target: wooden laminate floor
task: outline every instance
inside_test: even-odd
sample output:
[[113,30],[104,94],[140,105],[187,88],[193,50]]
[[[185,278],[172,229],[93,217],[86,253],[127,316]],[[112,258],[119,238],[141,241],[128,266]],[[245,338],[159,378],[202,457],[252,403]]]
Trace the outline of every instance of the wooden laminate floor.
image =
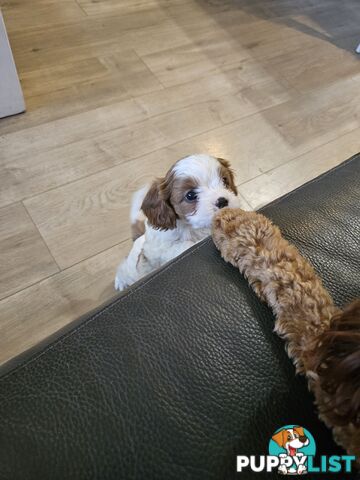
[[154,176],[163,174],[172,163],[182,156],[195,152],[207,152],[230,159],[235,169],[244,206],[254,208],[284,194],[360,151],[360,57],[353,52],[360,39],[360,3],[355,0],[103,0],[0,0],[27,106],[27,114],[0,120],[0,363],[14,356],[114,295],[113,282],[116,265],[130,247],[128,213],[131,193]]

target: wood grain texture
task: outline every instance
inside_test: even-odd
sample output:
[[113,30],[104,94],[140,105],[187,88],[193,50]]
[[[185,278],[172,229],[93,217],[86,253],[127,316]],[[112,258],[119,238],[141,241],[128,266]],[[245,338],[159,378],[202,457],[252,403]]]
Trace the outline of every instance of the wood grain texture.
[[259,66],[249,62],[240,63],[249,57],[249,52],[244,48],[235,48],[226,36],[224,39],[222,34],[219,39],[211,30],[212,36],[205,31],[203,37],[199,44],[186,44],[170,49],[146,55],[141,55],[144,61],[152,72],[159,78],[163,85],[167,87],[174,85],[181,84],[211,74],[216,74],[222,71],[223,67],[238,65],[242,69],[250,64],[250,66],[259,68]]
[[240,186],[240,192],[246,199],[253,209],[256,209],[291,191],[341,163],[345,158],[349,158],[360,151],[360,128],[349,133],[315,149],[265,173],[245,183]]
[[7,134],[0,137],[0,162],[7,160],[14,156],[22,154],[28,154],[30,144],[32,153],[36,154],[59,146],[68,144],[126,126],[131,122],[138,121],[145,118],[143,111],[133,100],[125,100],[125,101],[91,110],[83,113],[66,117],[43,124]]
[[0,298],[10,295],[30,285],[35,283],[59,270],[55,262],[25,209],[22,204],[12,204],[11,206],[0,209]]
[[162,174],[179,158],[194,152],[205,152],[230,159],[235,170],[243,207],[249,209],[267,202],[334,166],[360,150],[360,57],[353,54],[359,39],[360,12],[357,0],[292,0],[225,0],[220,2],[204,0],[96,0],[0,0],[28,109],[26,114],[0,121],[0,263],[0,363],[22,351],[113,295],[113,278],[117,264],[130,248],[129,207],[132,191]]
[[[164,89],[160,92],[153,92],[136,98],[137,103],[145,110],[148,115],[157,115],[169,111],[181,109],[195,104],[207,102],[217,110],[223,119],[224,124],[289,100],[298,94],[290,87],[285,87],[275,80],[258,77],[252,81],[241,74],[241,70],[235,69],[205,77],[189,82]],[[232,111],[231,117],[225,118]]]
[[126,50],[119,53],[115,52],[109,53],[104,48],[104,52],[100,51],[97,56],[79,59],[58,65],[43,67],[23,73],[21,79],[24,90],[28,98],[35,96],[41,96],[45,97],[50,93],[61,90],[63,97],[70,103],[69,93],[77,86],[86,88],[90,85],[97,85],[92,90],[92,94],[104,91],[103,86],[107,88],[107,95],[111,94],[110,90],[120,88],[134,96],[141,95],[145,93],[163,88],[160,82],[150,71],[142,60],[136,54],[133,50]]
[[98,58],[92,58],[84,60],[60,65],[49,68],[44,68],[34,71],[22,74],[21,79],[24,91],[30,97],[49,93],[75,85],[82,82],[86,79],[86,82],[90,82],[106,77],[108,73],[106,66],[102,64]]
[[[113,123],[114,130],[103,135],[99,135],[92,139],[85,139],[59,146],[46,143],[43,150],[31,159],[26,152],[11,157],[10,161],[2,160],[2,174],[5,181],[0,192],[0,205],[18,201],[116,165],[158,148],[180,141],[187,136],[194,136],[199,130],[195,123],[202,129],[210,129],[263,110],[271,106],[280,104],[292,98],[294,92],[275,81],[257,83],[253,86],[242,88],[242,84],[237,75],[218,75],[208,78],[137,97],[136,104],[140,106],[139,119],[143,110],[147,117],[158,117],[142,122],[135,122],[133,126],[116,129],[117,123]],[[105,109],[105,115],[111,118],[111,114],[118,108],[120,118],[123,111],[120,105]],[[68,128],[73,133],[71,126],[65,121],[60,123],[64,134]],[[70,118],[81,123],[88,115]],[[100,122],[93,127],[95,133],[100,126]],[[41,132],[41,126],[30,131]],[[179,121],[184,126],[181,130],[177,127]],[[92,127],[88,124],[88,132]]]
[[[22,80],[25,90],[28,112],[31,112],[31,116],[22,116],[1,127],[4,134],[39,125],[109,105],[116,104],[131,97],[163,89],[160,83],[134,51],[128,50],[122,52],[121,56],[116,55],[116,49],[111,56],[106,48],[95,50],[99,53],[96,57],[80,58],[75,62],[67,62],[61,67],[41,67],[37,70],[22,73]],[[86,63],[89,67],[89,63],[94,62],[96,60],[98,72],[92,75],[86,75],[82,67]],[[44,71],[49,78],[49,82],[40,93]],[[65,78],[58,75],[59,70],[64,70]],[[73,78],[69,79],[69,72],[74,72]],[[33,91],[32,84],[39,85]]]
[[50,23],[52,24],[57,23],[62,24],[67,22],[81,19],[86,15],[80,6],[75,2],[71,0],[63,0],[59,1],[49,0],[34,0],[30,2],[26,1],[22,2],[0,2],[0,6],[6,16],[8,25],[8,31],[14,31],[23,30],[28,28],[43,27]]
[[[140,15],[147,10],[158,7],[159,3],[157,0],[139,0],[135,1],[131,0],[123,0],[120,2],[117,0],[99,0],[95,2],[91,0],[78,0],[79,4],[86,13],[86,14],[91,15],[114,14],[115,12],[124,13],[136,12]],[[184,3],[184,0],[163,0],[162,4],[165,8],[167,5]]]
[[94,52],[94,57],[81,56],[75,61],[70,61],[60,65],[49,66],[27,71],[21,72],[21,81],[27,101],[27,109],[31,116],[22,116],[4,125],[1,129],[4,134],[35,126],[73,115],[116,103],[136,96],[163,89],[161,83],[150,71],[142,60],[131,50],[126,50],[118,55],[114,47],[111,54],[107,48],[99,49]]
[[[359,70],[359,59],[355,55],[349,55],[347,51],[338,48],[333,44],[324,42],[320,45],[300,51],[295,55],[292,53],[279,55],[265,62],[268,71],[276,74],[286,79],[288,83],[298,91],[304,93],[326,85],[338,82],[342,78],[346,78],[357,74]],[[333,62],[329,63],[329,58],[332,58]],[[353,42],[356,43],[355,37]]]
[[305,143],[309,146],[315,146],[318,142],[325,143],[337,136],[352,130],[359,126],[360,100],[360,75],[346,78],[316,91],[312,91],[307,95],[301,95],[285,104],[273,107],[263,113],[264,119],[272,125],[274,129],[280,133],[288,145],[295,148]]

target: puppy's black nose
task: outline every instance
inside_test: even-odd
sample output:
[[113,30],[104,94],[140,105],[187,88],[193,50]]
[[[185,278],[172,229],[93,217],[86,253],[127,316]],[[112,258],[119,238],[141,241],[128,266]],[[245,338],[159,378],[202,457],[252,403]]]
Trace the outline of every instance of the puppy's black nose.
[[228,206],[228,200],[226,198],[222,197],[221,197],[217,199],[216,206],[220,209],[224,208],[224,207]]
[[307,439],[307,437],[305,436],[299,436],[299,440],[303,443],[305,443]]

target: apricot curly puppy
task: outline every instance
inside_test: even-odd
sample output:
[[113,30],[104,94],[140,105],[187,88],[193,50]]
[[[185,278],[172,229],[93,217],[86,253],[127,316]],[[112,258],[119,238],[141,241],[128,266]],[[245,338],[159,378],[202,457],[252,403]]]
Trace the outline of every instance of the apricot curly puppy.
[[224,208],[214,217],[212,234],[213,239],[223,258],[238,268],[243,273],[258,296],[269,304],[276,317],[275,330],[286,342],[286,349],[298,372],[306,375],[310,388],[314,394],[321,418],[333,431],[335,440],[350,453],[360,458],[360,299],[341,312],[336,306],[309,262],[303,258],[297,249],[283,238],[278,227],[261,214],[236,209]]

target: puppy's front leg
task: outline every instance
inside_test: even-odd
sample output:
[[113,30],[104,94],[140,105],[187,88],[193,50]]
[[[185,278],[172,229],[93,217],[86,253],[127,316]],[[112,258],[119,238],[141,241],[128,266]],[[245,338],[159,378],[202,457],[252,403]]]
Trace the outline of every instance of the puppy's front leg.
[[131,286],[132,281],[128,273],[129,268],[128,267],[128,258],[127,258],[122,262],[120,263],[117,269],[117,270],[115,278],[114,286],[116,290],[121,291],[128,287],[130,284]]
[[119,265],[117,269],[115,280],[115,289],[121,291],[134,283],[142,277],[146,272],[143,272],[142,263],[142,255],[143,247],[145,239],[144,234],[135,240],[131,250],[129,254]]

